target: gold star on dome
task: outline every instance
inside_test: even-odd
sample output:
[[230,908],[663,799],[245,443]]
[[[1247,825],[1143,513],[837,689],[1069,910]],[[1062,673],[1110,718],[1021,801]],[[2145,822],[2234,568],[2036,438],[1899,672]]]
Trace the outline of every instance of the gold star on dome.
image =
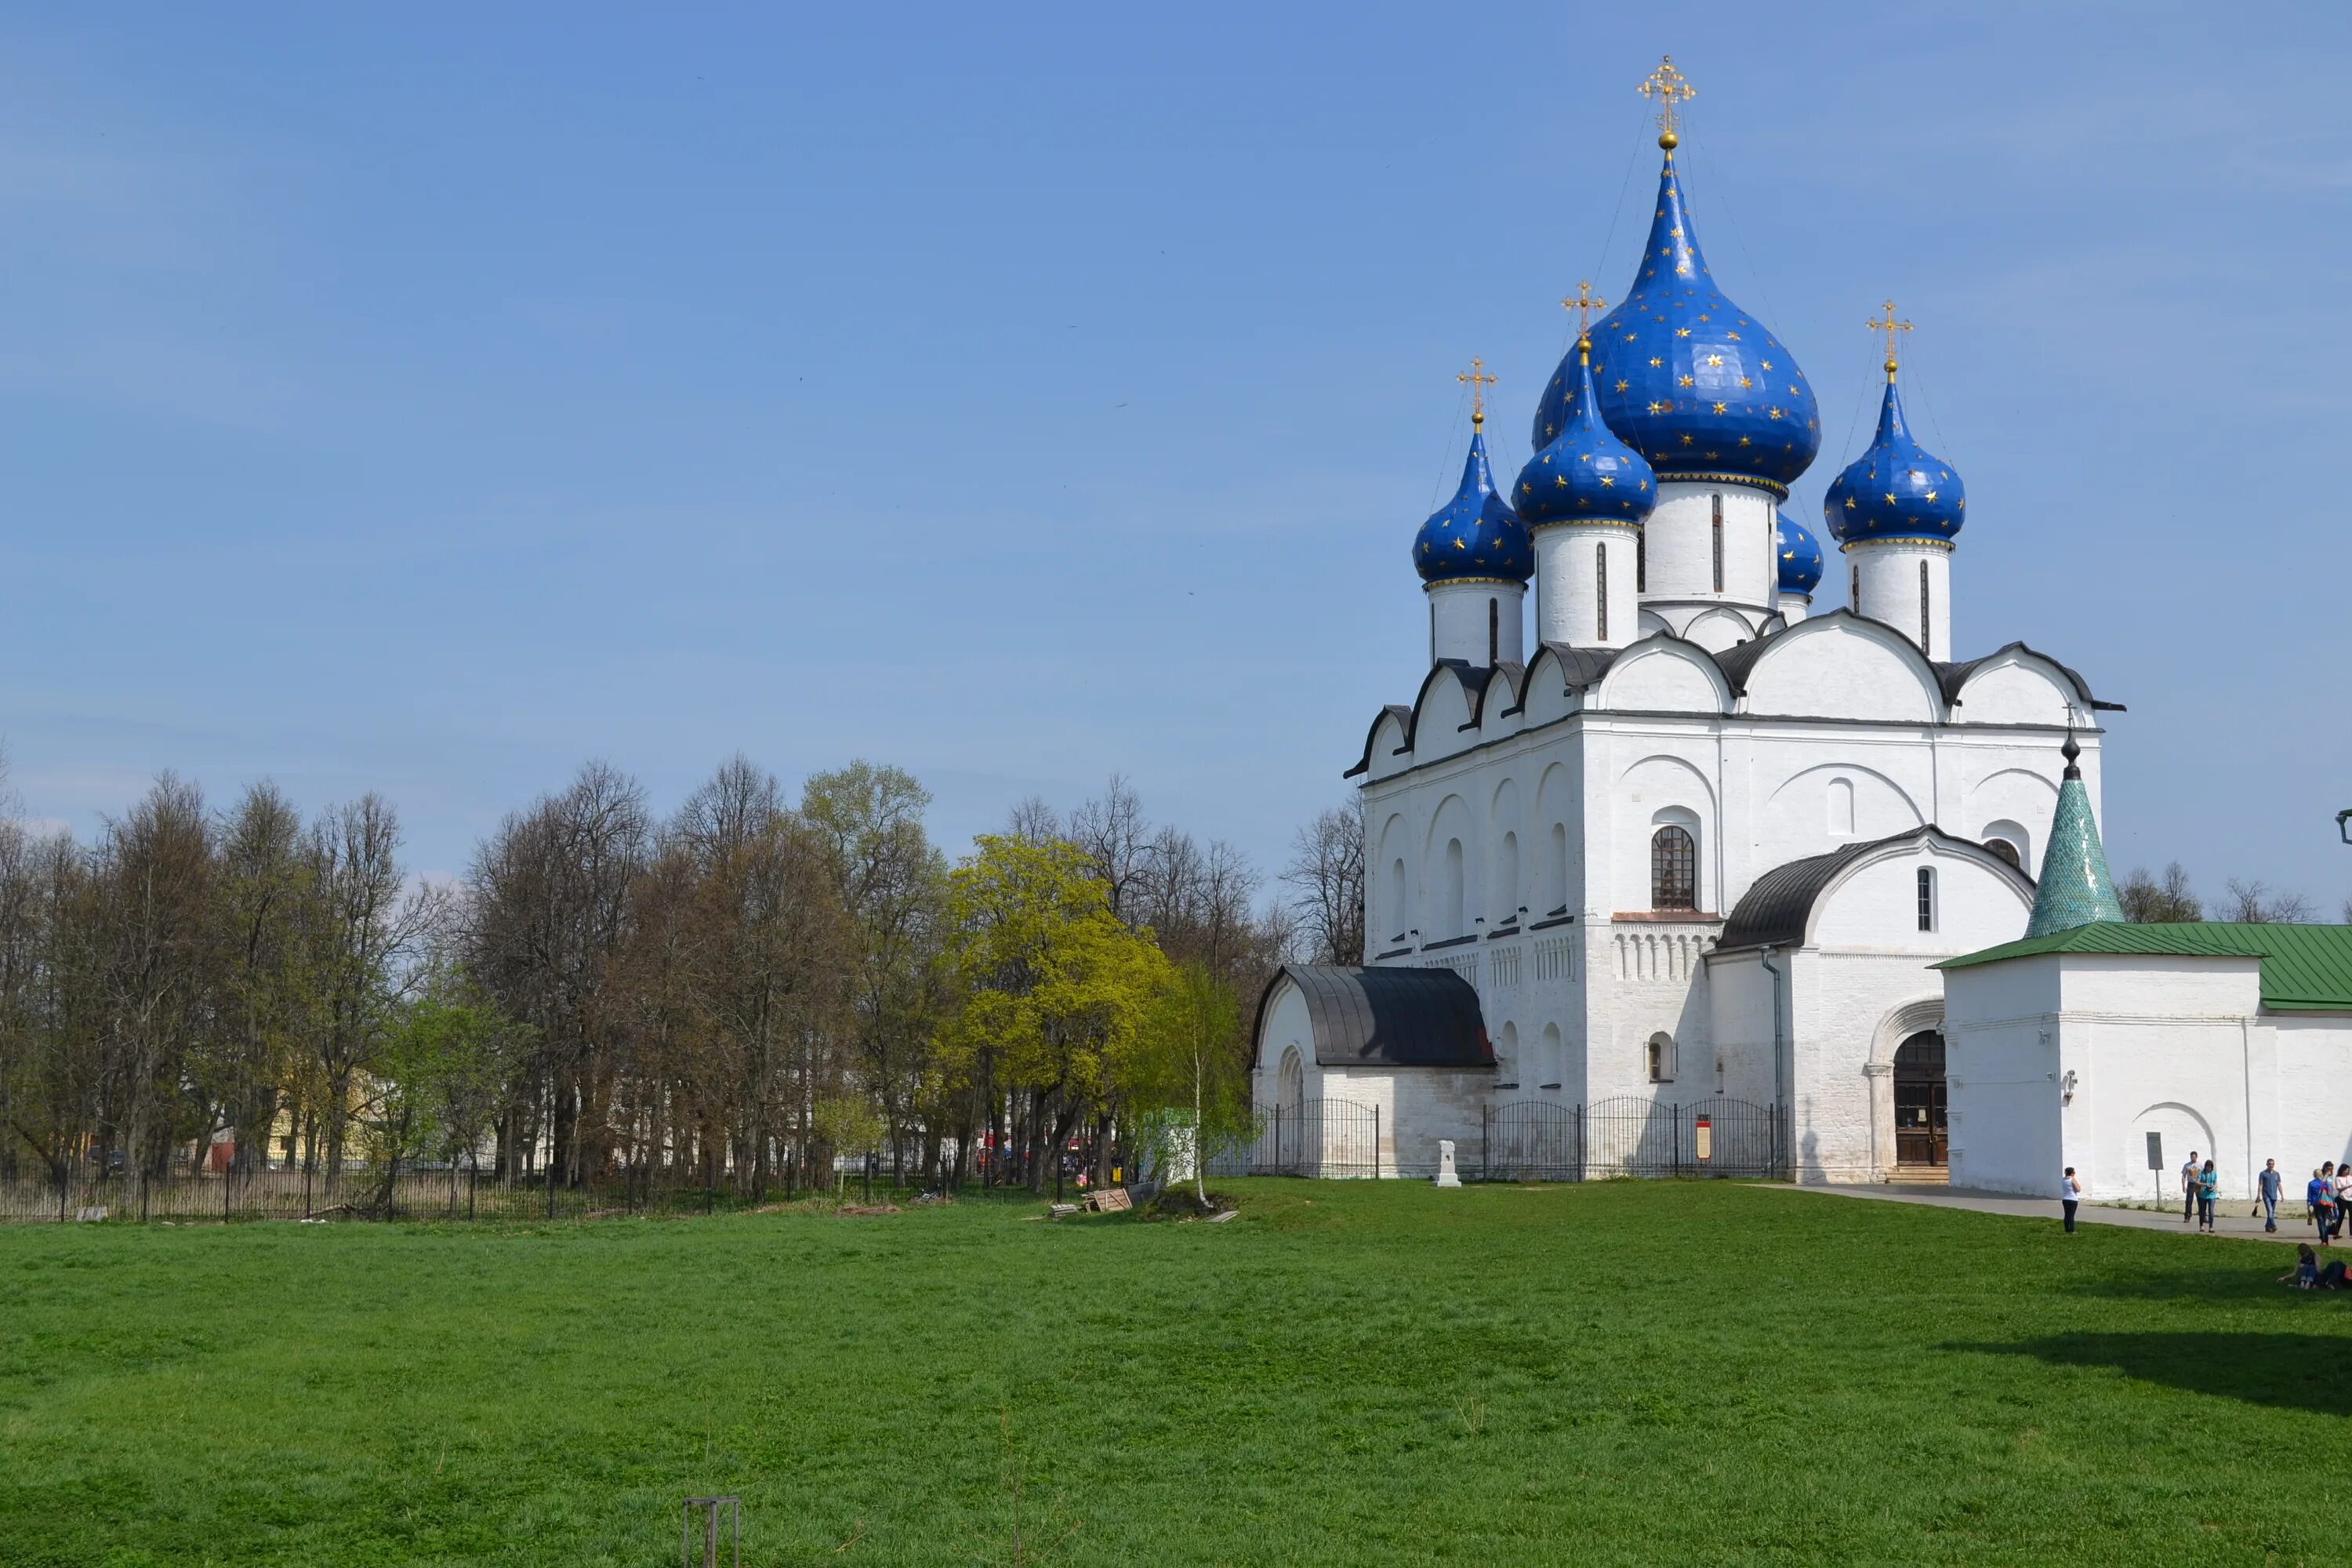
[[1688,338],[1691,334],[1691,331],[1687,328],[1677,328],[1675,336],[1683,338]]
[[1566,488],[1568,483],[1564,475],[1559,475],[1555,477],[1555,488]]
[[1580,462],[1589,464],[1592,462],[1592,455],[1589,453],[1585,453],[1579,456]]
[[1751,443],[1749,437],[1743,436],[1738,438],[1738,445],[1742,447],[1748,447]]
[[1458,538],[1452,542],[1454,548],[1458,550],[1467,550],[1466,542]]
[[1687,433],[1684,433],[1680,438],[1683,445],[1687,446],[1693,443],[1693,437]]
[[1769,417],[1774,420],[1780,419],[1782,416],[1782,412],[1778,406],[1768,409]]
[[1650,363],[1653,368],[1660,367],[1663,363],[1663,358],[1656,356],[1653,356],[1650,360]]
[[1654,400],[1647,406],[1647,412],[1654,416],[1664,411],[1664,405]]
[[1752,388],[1753,383],[1751,379],[1743,375],[1739,380],[1739,385],[1744,389]]
[[1926,492],[1925,499],[1932,503],[1937,500],[1937,490],[1930,489]]
[[1630,383],[1622,378],[1615,383],[1615,390],[1620,393],[1628,390]]
[[1727,331],[1726,335],[1729,341],[1740,341],[1740,334],[1736,331]]
[[1722,401],[1717,401],[1712,405],[1712,412],[1717,415],[1721,415],[1727,412],[1727,405]]
[[1885,495],[1885,500],[1886,504],[1891,505],[1895,504],[1896,500],[1895,494],[1889,492]]
[[1602,476],[1599,481],[1603,488],[1613,488],[1614,481],[1612,478]]
[[1771,371],[1773,367],[1769,360],[1761,361],[1761,369],[1768,373]]
[[1853,499],[1849,496],[1844,501],[1843,505],[1846,510],[1856,510],[1856,504]]
[[1706,357],[1706,363],[1711,368],[1720,368],[1724,361],[1720,354],[1711,354]]
[[1688,374],[1685,374],[1678,378],[1678,384],[1686,387],[1694,385],[1694,377]]

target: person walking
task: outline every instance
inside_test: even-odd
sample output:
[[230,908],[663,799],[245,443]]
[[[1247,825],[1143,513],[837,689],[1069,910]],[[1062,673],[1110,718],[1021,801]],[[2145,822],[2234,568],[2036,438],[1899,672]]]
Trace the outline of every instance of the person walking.
[[2200,1232],[2215,1234],[2215,1212],[2218,1192],[2218,1174],[2214,1162],[2210,1159],[2204,1162],[2198,1174],[2197,1195],[2198,1226]]
[[2083,1189],[2074,1167],[2069,1166],[2064,1168],[2060,1187],[2064,1233],[2072,1234],[2075,1231],[2077,1208],[2082,1197]]
[[2329,1162],[2315,1172],[2306,1191],[2318,1244],[2322,1248],[2330,1245],[2336,1226],[2336,1203],[2334,1195],[2333,1163]]
[[2347,1220],[2352,1220],[2352,1161],[2338,1165],[2334,1186],[2336,1231],[2340,1235],[2347,1228]]
[[2276,1232],[2276,1213],[2283,1191],[2283,1174],[2277,1170],[2275,1159],[2270,1159],[2258,1176],[2258,1195],[2267,1232]]
[[2193,1150],[2179,1172],[2183,1202],[2183,1223],[2190,1223],[2193,1217],[2200,1170],[2198,1152]]

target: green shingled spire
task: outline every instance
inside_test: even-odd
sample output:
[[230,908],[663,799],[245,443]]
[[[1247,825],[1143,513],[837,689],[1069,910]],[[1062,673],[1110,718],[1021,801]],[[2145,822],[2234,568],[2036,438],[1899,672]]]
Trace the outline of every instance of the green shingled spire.
[[2026,937],[2042,937],[2101,921],[2123,922],[2125,916],[2113,888],[2096,824],[2077,762],[2081,751],[2070,731],[2062,752],[2066,763]]

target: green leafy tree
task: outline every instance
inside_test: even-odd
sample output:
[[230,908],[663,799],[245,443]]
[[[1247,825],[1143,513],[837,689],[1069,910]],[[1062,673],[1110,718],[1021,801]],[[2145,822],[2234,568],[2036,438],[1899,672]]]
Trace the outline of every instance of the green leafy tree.
[[[1199,1197],[1206,1205],[1205,1167],[1211,1153],[1244,1137],[1251,1126],[1247,1066],[1239,997],[1208,965],[1194,961],[1172,969],[1158,990],[1128,1053],[1115,1066],[1128,1105],[1139,1110],[1190,1110],[1190,1153]],[[1169,1117],[1139,1119],[1157,1130],[1161,1147],[1155,1152],[1163,1162],[1171,1152]]]
[[[1130,931],[1110,912],[1105,889],[1084,851],[1066,842],[985,836],[950,878],[950,961],[962,986],[962,1005],[942,1039],[942,1065],[984,1090],[992,1133],[1001,1106],[1013,1107],[1017,1146],[1051,1150],[1055,1162],[1078,1120],[1110,1099],[1107,1062],[1132,1048],[1170,967],[1147,931]],[[1032,1191],[1042,1190],[1044,1166],[1033,1160],[1028,1175]]]

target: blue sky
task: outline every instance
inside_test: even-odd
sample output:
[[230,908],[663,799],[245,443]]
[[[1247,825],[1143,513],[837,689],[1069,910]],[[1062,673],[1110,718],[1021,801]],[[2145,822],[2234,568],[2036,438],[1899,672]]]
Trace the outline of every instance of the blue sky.
[[1123,771],[1154,812],[1276,864],[1296,823],[1335,801],[1377,704],[1411,697],[1426,648],[1410,537],[1457,474],[1466,427],[1455,373],[1476,353],[1497,372],[1497,458],[1517,465],[1535,395],[1570,337],[1558,299],[1583,276],[1618,299],[1638,245],[1657,153],[1636,84],[1665,49],[1693,79],[1685,184],[1717,279],[1791,345],[1821,396],[1825,451],[1791,505],[1801,518],[1868,436],[1877,381],[1864,316],[1890,293],[1908,319],[1914,426],[1966,475],[1972,505],[1955,563],[1956,641],[1965,654],[2022,637],[2131,706],[2110,728],[2106,802],[2111,856],[2303,889],[2332,914],[2352,880],[2331,816],[2352,801],[2343,366],[2352,362],[2352,124],[2340,107],[2352,32],[2345,7],[1351,5],[1149,7],[18,6],[0,26],[0,723],[26,811],[89,831],[171,766],[222,798],[267,775],[312,807],[376,787],[402,808],[420,870],[457,870],[498,816],[598,756],[639,774],[665,808],[737,748],[791,779],[862,755],[908,766],[936,791],[935,830],[956,845],[1031,792],[1067,805]]

